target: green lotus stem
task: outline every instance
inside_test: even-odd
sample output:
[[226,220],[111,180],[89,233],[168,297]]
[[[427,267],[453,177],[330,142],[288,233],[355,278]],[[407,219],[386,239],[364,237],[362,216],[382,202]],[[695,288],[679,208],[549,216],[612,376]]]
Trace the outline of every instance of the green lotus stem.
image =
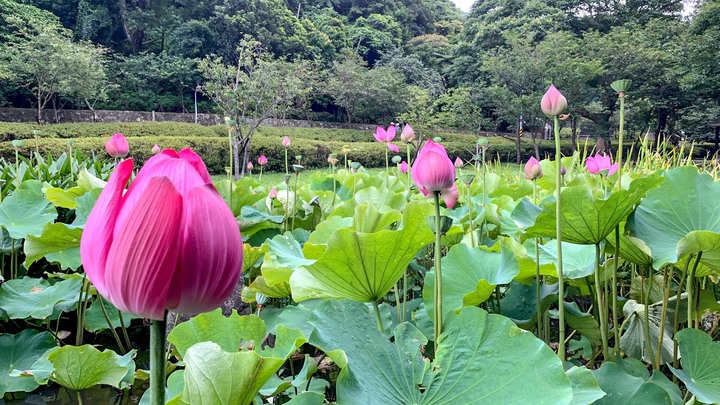
[[150,328],[150,389],[150,405],[165,405],[165,389],[166,367],[165,347],[166,345],[166,322],[165,318],[167,314],[165,314],[162,320],[152,320]]
[[15,178],[16,183],[16,187],[20,185],[19,170],[19,152],[17,148],[15,148],[16,167]]
[[81,391],[76,391],[76,395],[78,403],[78,405],[83,405],[83,403]]
[[263,166],[261,165],[260,167],[259,182],[262,182]]
[[288,155],[288,148],[285,148],[285,167],[286,175],[289,175]]
[[83,330],[85,312],[86,308],[90,285],[86,278],[86,276],[84,273],[79,300],[78,311],[78,318],[76,332],[76,346],[82,345],[83,340],[84,328]]
[[434,340],[435,346],[437,349],[438,340],[442,332],[442,283],[441,260],[442,251],[441,240],[441,234],[442,228],[440,210],[440,200],[439,202],[440,193],[438,190],[433,192],[434,197],[436,224],[435,232],[436,236],[434,256],[435,277],[434,292]]
[[[536,305],[537,337],[541,339],[542,331],[541,323],[542,321],[541,298],[541,283],[540,267],[539,258],[539,242],[538,238],[534,238],[535,250],[535,256],[536,284]],[[536,178],[533,178],[533,203],[537,206],[537,191]],[[549,342],[545,341],[546,345]]]
[[[696,318],[697,314],[693,315],[693,310],[695,306],[693,300],[693,293],[695,274],[700,261],[702,256],[702,250],[697,255],[694,263],[689,275],[687,279],[686,292],[687,290],[687,310],[688,328],[693,328],[693,319]],[[696,320],[695,327],[696,328],[699,326]]]
[[333,182],[333,195],[331,203],[331,207],[334,207],[334,203],[336,196],[336,181],[334,169],[334,166],[331,167],[333,167],[332,176],[331,175]]
[[128,351],[132,349],[132,347],[127,330],[127,329],[124,324],[124,320],[123,318],[122,311],[118,309],[117,311],[118,313],[118,317],[120,322],[121,330],[122,330],[125,341],[128,348]]
[[407,180],[406,187],[406,191],[409,195],[411,180],[411,175],[410,171],[411,161],[411,150],[410,143],[406,143],[406,150],[407,160],[408,170],[406,173]]
[[121,352],[125,355],[126,351],[109,317],[106,309],[104,301],[98,293],[98,301],[100,305],[103,315],[116,342]]
[[619,115],[620,123],[619,121],[618,146],[617,158],[616,162],[618,163],[618,189],[621,190],[622,186],[623,156],[623,149],[624,127],[624,100],[625,96],[624,92],[620,92],[619,94],[620,110]]
[[72,150],[72,146],[70,145],[68,145],[69,149],[69,153],[68,158],[69,156],[70,177],[71,181],[74,181],[73,159]]
[[374,311],[376,316],[376,320],[379,331],[384,334],[384,329],[383,325],[382,318],[377,301],[372,301]]
[[293,209],[292,216],[292,221],[291,232],[294,231],[295,223],[295,219],[297,215],[296,205],[297,199],[297,189],[299,176],[299,172],[300,171],[296,172],[296,177],[294,185],[294,197],[292,209]]
[[229,196],[228,194],[229,205],[232,211],[232,205],[233,173],[234,169],[233,164],[233,157],[234,153],[232,137],[232,131],[231,127],[228,127],[229,155],[229,165],[230,169],[228,173],[229,189]]
[[661,314],[659,325],[661,325],[659,334],[658,339],[658,350],[656,354],[656,361],[659,366],[661,364],[662,344],[664,336],[664,327],[667,314],[667,310],[668,302],[670,291],[672,285],[673,271],[674,270],[673,266],[667,266],[664,275],[664,281],[665,289],[663,295]]
[[395,289],[395,298],[397,314],[398,323],[402,323],[401,315],[400,310],[401,306],[400,301],[400,280],[398,280],[394,287]]
[[600,245],[598,242],[595,246],[595,271],[594,275],[596,287],[596,298],[598,309],[602,346],[602,351],[604,360],[608,359],[607,319],[605,299],[604,298],[605,290],[602,286],[599,275],[600,267],[599,263],[600,261]]
[[386,148],[385,152],[386,162],[386,181],[388,188],[389,186],[389,152],[387,148]]
[[402,303],[402,317],[403,323],[405,320],[406,311],[407,295],[407,269],[406,269],[403,274],[403,282],[402,286],[403,286],[402,290],[403,294]]
[[[486,207],[487,203],[488,195],[486,184],[486,179],[487,167],[486,162],[485,147],[482,147],[482,156],[483,178],[483,219],[481,225],[481,229],[484,228],[485,222],[485,216],[487,212]],[[483,243],[482,242],[482,229],[479,236],[479,244]]]
[[[679,287],[676,296],[675,311],[673,323],[673,329],[674,333],[677,333],[679,328],[680,304],[681,300],[682,290],[681,286],[685,283],[685,280],[690,270],[690,263],[692,260],[692,255],[686,260],[685,268],[681,276],[681,278],[678,284]],[[673,338],[673,367],[677,368],[679,363],[678,354],[678,345],[677,341]],[[674,375],[674,381],[676,378]]]
[[611,288],[612,300],[612,308],[611,308],[614,333],[614,347],[613,354],[618,355],[620,352],[619,344],[620,340],[620,330],[618,327],[617,300],[617,277],[618,265],[620,250],[620,235],[619,224],[615,229],[615,240],[614,263],[614,269],[612,275],[612,283]]
[[562,180],[561,169],[561,155],[559,125],[559,120],[557,116],[554,116],[554,134],[556,150],[556,190],[557,194],[556,209],[556,224],[557,256],[558,264],[557,268],[559,288],[558,293],[559,331],[558,350],[558,355],[563,362],[565,359],[565,337],[564,296],[564,278],[562,260],[562,243],[561,220],[561,184]]
[[471,184],[468,184],[467,189],[467,201],[469,210],[470,220],[470,229],[471,245],[473,248],[477,246],[475,240],[474,217],[474,209],[473,211],[474,202],[472,201],[471,188]]
[[[652,272],[652,266],[647,267],[649,285],[647,293],[643,295],[645,314],[644,322],[645,336],[646,345],[653,369],[659,370],[659,365],[656,361],[651,343],[649,321],[649,311],[650,297],[654,283]],[[677,318],[677,310],[676,312],[676,320]],[[644,286],[644,282],[641,286]]]

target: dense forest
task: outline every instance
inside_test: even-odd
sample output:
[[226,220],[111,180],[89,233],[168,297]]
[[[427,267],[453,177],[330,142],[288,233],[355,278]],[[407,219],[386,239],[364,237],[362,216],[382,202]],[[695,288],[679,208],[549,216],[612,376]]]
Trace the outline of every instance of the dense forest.
[[397,120],[411,122],[420,127],[446,127],[477,131],[516,131],[522,123],[526,133],[539,133],[546,123],[537,101],[551,82],[568,97],[570,118],[566,123],[574,135],[585,134],[611,138],[617,115],[617,95],[609,85],[620,78],[633,80],[627,98],[628,124],[631,136],[649,132],[680,138],[710,136],[709,122],[720,122],[720,1],[640,0],[478,0],[465,16],[448,0],[389,0],[368,2],[349,0],[66,0],[0,0],[0,105],[52,109],[113,109],[193,112],[196,98],[200,112],[223,112],[237,119],[276,117],[383,124]]

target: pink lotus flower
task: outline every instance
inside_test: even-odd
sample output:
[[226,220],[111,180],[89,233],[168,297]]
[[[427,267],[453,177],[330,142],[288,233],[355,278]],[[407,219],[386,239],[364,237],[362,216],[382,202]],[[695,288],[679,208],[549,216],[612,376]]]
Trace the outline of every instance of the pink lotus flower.
[[121,310],[155,320],[163,320],[166,310],[187,314],[204,312],[220,306],[234,289],[241,275],[242,259],[242,241],[236,220],[223,199],[212,184],[210,176],[201,158],[190,149],[184,149],[178,153],[169,148],[149,159],[139,172],[126,192],[125,187],[131,176],[134,168],[132,159],[120,162],[98,199],[87,221],[81,240],[80,252],[85,272],[99,293]]
[[395,153],[397,153],[399,152],[399,148],[398,146],[391,143],[386,143],[387,148]]
[[373,134],[375,138],[378,142],[391,142],[394,138],[396,134],[396,130],[394,126],[390,125],[386,131],[381,127],[378,126],[375,133]]
[[430,196],[432,192],[440,192],[448,208],[452,208],[458,200],[459,193],[454,181],[455,179],[455,168],[444,147],[428,139],[421,150],[412,166],[411,176],[414,182],[423,195]]
[[461,158],[457,157],[456,156],[456,160],[454,162],[454,166],[457,168],[461,168],[464,164],[464,163]]
[[109,140],[105,142],[105,147],[107,152],[110,156],[114,158],[118,158],[126,156],[129,154],[129,147],[128,142],[125,136],[121,133],[115,133]]
[[541,108],[544,114],[549,117],[554,117],[560,115],[567,107],[567,101],[565,97],[552,84],[544,95],[541,100]]
[[258,159],[258,164],[261,166],[263,166],[267,164],[268,162],[268,160],[266,156],[265,155],[261,155]]
[[406,161],[402,161],[400,165],[400,171],[403,173],[407,173],[409,168],[407,163]]
[[542,178],[543,174],[541,165],[540,164],[535,157],[531,157],[527,162],[525,166],[525,175],[526,179],[530,179],[530,180]]
[[403,129],[400,136],[401,140],[405,142],[412,142],[415,138],[415,134],[413,130],[410,126],[410,125],[406,124]]
[[284,136],[282,140],[282,146],[286,148],[289,148],[290,144],[291,146],[291,141],[289,137],[288,136]]
[[155,144],[152,148],[151,150],[153,154],[157,154],[161,152],[161,150],[158,144]]
[[272,199],[276,199],[278,194],[277,189],[274,187],[272,187],[268,195],[268,197]]
[[612,164],[610,157],[606,155],[602,155],[598,153],[593,157],[587,158],[586,163],[586,167],[588,171],[592,174],[598,174],[606,176],[610,176],[616,172],[618,168],[618,163]]

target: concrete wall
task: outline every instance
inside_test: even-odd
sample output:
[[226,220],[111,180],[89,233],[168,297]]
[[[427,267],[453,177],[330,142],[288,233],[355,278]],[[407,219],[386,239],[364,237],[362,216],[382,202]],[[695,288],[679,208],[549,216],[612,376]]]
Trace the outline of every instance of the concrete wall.
[[[55,112],[51,109],[42,111],[45,123],[102,122],[134,122],[157,121],[195,123],[195,115],[191,113],[149,112],[133,111],[96,110],[94,116],[91,110],[58,110],[56,119]],[[273,119],[264,120],[262,125],[280,127],[313,127],[337,129],[341,128],[345,129],[374,130],[375,126],[368,124],[355,124],[298,120]],[[37,122],[36,109],[10,108],[0,108],[0,122]],[[222,115],[199,113],[197,123],[203,125],[216,125],[225,123]]]

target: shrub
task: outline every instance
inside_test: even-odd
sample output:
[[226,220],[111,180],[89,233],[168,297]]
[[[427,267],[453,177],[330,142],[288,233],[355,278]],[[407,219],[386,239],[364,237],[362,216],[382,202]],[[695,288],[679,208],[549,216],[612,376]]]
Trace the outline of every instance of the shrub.
[[214,137],[227,135],[225,127],[221,126],[208,127],[197,124],[166,122],[132,122],[130,123],[76,123],[40,125],[29,123],[0,123],[0,141],[7,141],[15,139],[33,139],[33,130],[40,130],[43,138],[91,138],[95,137],[106,138],[119,131],[128,137],[160,136],[171,137],[175,136],[198,137]]

